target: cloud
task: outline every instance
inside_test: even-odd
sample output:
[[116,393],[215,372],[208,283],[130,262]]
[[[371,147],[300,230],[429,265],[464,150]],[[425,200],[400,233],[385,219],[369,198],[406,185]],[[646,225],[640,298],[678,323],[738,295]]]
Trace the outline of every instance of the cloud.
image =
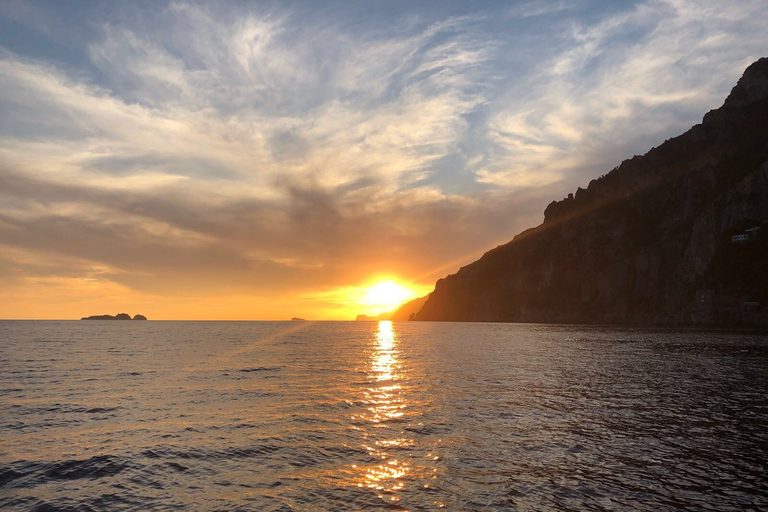
[[594,177],[634,154],[644,152],[671,136],[679,134],[701,118],[706,111],[721,104],[727,92],[748,64],[760,57],[768,40],[756,21],[768,14],[768,7],[762,2],[744,2],[739,5],[679,0],[641,2],[629,10],[611,15],[594,24],[574,23],[566,36],[565,49],[551,56],[501,101],[507,104],[494,114],[489,124],[491,138],[499,155],[493,166],[480,172],[480,180],[501,185],[517,185],[521,176],[538,176],[548,180]]
[[571,9],[575,7],[576,2],[554,1],[544,1],[538,0],[536,1],[526,2],[515,5],[508,10],[507,15],[512,18],[528,18],[549,15],[562,12]]

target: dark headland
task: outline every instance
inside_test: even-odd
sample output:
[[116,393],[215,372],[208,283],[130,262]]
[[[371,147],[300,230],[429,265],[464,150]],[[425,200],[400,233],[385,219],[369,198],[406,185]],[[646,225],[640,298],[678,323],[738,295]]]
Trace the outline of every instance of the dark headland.
[[481,259],[438,281],[434,291],[415,316],[416,320],[580,323],[653,324],[768,325],[768,57],[749,66],[722,106],[706,114],[702,123],[645,154],[629,160],[560,201],[554,201],[545,210],[543,223],[516,236],[513,240],[484,254]]
[[95,315],[81,318],[81,320],[148,320],[144,315],[138,314],[131,318],[131,316],[125,313],[120,313],[114,316],[110,315]]

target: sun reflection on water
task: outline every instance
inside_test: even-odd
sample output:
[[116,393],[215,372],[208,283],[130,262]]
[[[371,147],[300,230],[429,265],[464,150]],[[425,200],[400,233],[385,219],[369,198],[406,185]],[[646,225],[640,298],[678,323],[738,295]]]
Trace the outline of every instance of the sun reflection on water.
[[397,427],[397,423],[404,415],[408,405],[403,392],[404,377],[399,359],[398,341],[395,335],[391,321],[379,321],[368,373],[372,384],[365,392],[366,412],[356,418],[363,423],[363,435],[366,442],[364,446],[371,457],[381,462],[356,469],[362,473],[358,486],[371,488],[384,493],[379,496],[389,502],[400,501],[395,492],[403,489],[405,485],[404,479],[410,472],[410,464],[401,457],[397,457],[394,452],[413,445],[413,440],[402,436],[402,429]]

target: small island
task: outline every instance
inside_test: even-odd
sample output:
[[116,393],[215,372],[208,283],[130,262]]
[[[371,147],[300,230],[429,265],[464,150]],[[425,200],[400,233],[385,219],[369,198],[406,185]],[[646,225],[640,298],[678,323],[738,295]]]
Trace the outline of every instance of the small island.
[[293,322],[302,322],[307,321],[304,318],[294,317],[290,320]]
[[81,318],[81,320],[142,320],[146,321],[148,319],[144,315],[136,314],[132,319],[130,315],[124,313],[120,313],[114,316],[110,315],[95,315]]

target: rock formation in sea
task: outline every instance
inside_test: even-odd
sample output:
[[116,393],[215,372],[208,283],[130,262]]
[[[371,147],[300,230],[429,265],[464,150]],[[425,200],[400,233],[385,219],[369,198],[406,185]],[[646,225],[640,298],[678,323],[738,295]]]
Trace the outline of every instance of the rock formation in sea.
[[131,316],[125,313],[120,313],[114,316],[110,315],[95,315],[81,318],[81,320],[148,320],[144,315],[138,314],[131,318]]
[[419,320],[653,324],[768,324],[768,58],[763,58],[749,66],[722,106],[706,114],[702,123],[640,156],[636,156],[562,200],[553,202],[545,210],[543,223],[516,236],[513,240],[486,253],[481,259],[438,281],[434,291],[414,319]]
[[391,320],[391,312],[386,312],[378,315],[373,316],[364,314],[360,314],[356,316],[356,321],[372,321]]

